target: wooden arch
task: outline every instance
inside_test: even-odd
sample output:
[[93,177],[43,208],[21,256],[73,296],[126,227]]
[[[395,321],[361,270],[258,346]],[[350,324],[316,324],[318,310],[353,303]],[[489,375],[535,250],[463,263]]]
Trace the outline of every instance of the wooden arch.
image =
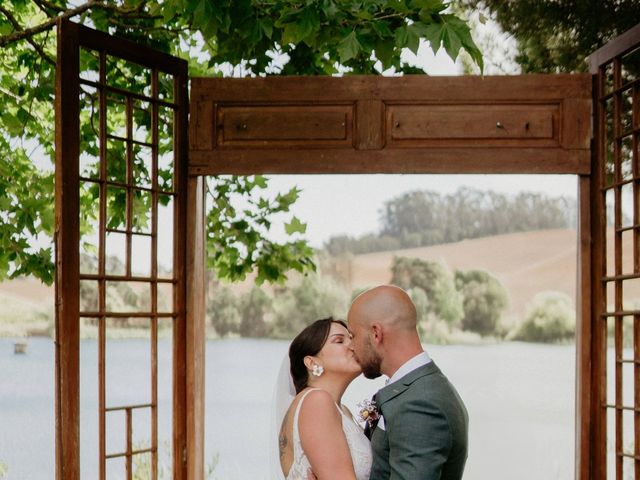
[[[625,67],[640,46],[640,26],[592,57],[593,75],[534,75],[506,77],[312,77],[236,79],[191,78],[191,104],[187,104],[187,76],[184,62],[64,21],[60,21],[56,110],[56,479],[80,479],[79,391],[79,318],[85,315],[104,320],[113,314],[102,299],[95,311],[83,312],[78,301],[82,279],[94,281],[103,300],[107,282],[131,279],[130,270],[117,279],[104,271],[104,251],[98,271],[88,276],[79,271],[79,182],[93,182],[99,191],[100,235],[106,234],[105,211],[109,186],[124,189],[129,197],[140,190],[133,175],[115,184],[104,166],[96,177],[81,179],[80,168],[78,85],[88,83],[80,75],[78,59],[80,47],[97,51],[101,67],[110,55],[149,67],[152,79],[149,96],[144,98],[153,108],[168,107],[173,111],[175,221],[173,303],[169,316],[174,320],[174,377],[173,462],[175,479],[202,479],[204,474],[204,175],[277,173],[539,173],[579,175],[578,278],[576,360],[576,479],[607,479],[607,439],[615,437],[615,480],[623,480],[624,463],[632,462],[636,480],[640,475],[640,311],[625,309],[624,283],[640,278],[640,166],[640,78]],[[615,331],[615,398],[606,398],[608,325]],[[132,118],[130,105],[139,97],[114,89],[101,77],[89,81],[103,103],[109,91],[125,96],[125,118]],[[634,404],[625,404],[622,397],[622,370],[629,365],[634,369]],[[634,451],[624,450],[621,418],[627,412],[634,416]],[[634,271],[622,271],[622,235],[633,235]],[[171,102],[158,95],[157,75],[161,72],[172,74],[174,88]],[[609,197],[614,197],[615,245],[606,247],[607,210]],[[623,355],[624,318],[632,318],[633,358]],[[632,189],[633,217],[630,225],[622,223],[623,192]],[[149,144],[152,166],[158,161],[157,117]],[[133,279],[150,284],[153,293],[162,281],[153,270],[148,277]],[[147,189],[152,199],[167,193],[156,179]],[[130,214],[120,232],[128,238],[137,234]],[[131,153],[137,142],[128,132],[120,138]],[[606,269],[607,247],[615,253],[614,270]],[[614,431],[607,431],[607,411],[615,412]],[[157,320],[162,314],[154,308],[139,314]],[[607,287],[614,292],[613,308],[607,307]],[[102,146],[97,159],[104,163],[109,153]],[[134,157],[127,153],[128,171],[133,171]],[[122,454],[129,461],[137,453],[129,449]],[[190,109],[189,142],[187,146],[187,114]],[[108,140],[108,132],[100,130],[102,144]]]

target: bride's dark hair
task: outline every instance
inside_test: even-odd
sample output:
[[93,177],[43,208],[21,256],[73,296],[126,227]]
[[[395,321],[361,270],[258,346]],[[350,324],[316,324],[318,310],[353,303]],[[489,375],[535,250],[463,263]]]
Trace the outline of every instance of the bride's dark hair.
[[328,339],[332,323],[337,323],[348,328],[344,321],[334,319],[331,317],[323,319],[317,320],[302,330],[293,340],[289,348],[290,370],[296,392],[298,393],[308,386],[309,374],[304,362],[305,356],[314,356],[318,354]]

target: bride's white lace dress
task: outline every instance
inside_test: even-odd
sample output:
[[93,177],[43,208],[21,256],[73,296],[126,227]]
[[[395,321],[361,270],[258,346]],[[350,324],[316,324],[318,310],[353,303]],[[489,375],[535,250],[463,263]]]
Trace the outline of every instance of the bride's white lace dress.
[[[365,436],[362,430],[351,417],[347,415],[336,405],[341,415],[343,429],[350,451],[357,480],[369,480],[372,461],[372,454],[369,440]],[[307,473],[310,466],[309,462],[302,448],[298,426],[299,411],[304,400],[308,393],[316,389],[309,389],[302,397],[296,407],[293,423],[293,445],[294,461],[285,480],[307,480]]]

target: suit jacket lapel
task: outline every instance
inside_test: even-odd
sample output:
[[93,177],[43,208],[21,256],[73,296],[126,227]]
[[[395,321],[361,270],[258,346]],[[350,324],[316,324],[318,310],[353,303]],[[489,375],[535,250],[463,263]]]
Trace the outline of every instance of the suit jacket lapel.
[[439,369],[433,361],[412,371],[397,381],[384,387],[377,392],[376,399],[376,403],[379,407],[386,402],[399,395],[409,388],[410,385],[417,379],[440,371]]

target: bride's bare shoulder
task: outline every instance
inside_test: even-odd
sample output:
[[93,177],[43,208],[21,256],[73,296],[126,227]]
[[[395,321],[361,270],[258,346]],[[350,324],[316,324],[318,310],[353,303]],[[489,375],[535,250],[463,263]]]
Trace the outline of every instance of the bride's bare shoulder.
[[308,392],[300,408],[301,421],[304,422],[305,418],[322,418],[333,417],[338,414],[334,400],[328,392],[322,389],[313,389]]

